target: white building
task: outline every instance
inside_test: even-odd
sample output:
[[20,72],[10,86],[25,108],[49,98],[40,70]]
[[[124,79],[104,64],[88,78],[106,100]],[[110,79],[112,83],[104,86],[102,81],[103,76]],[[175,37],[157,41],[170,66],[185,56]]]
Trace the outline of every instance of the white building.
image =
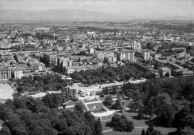
[[148,50],[143,50],[142,53],[144,60],[149,60],[150,58],[150,51]]
[[132,62],[135,62],[135,51],[124,51],[120,52],[119,56],[119,60],[128,60]]
[[13,73],[14,78],[16,78],[21,79],[24,75],[22,70],[18,70],[16,69]]

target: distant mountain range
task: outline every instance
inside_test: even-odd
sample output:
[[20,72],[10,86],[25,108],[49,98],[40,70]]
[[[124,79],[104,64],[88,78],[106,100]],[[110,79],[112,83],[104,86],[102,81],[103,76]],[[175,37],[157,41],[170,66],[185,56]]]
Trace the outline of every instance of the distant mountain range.
[[99,12],[88,11],[78,10],[55,10],[37,11],[31,11],[13,10],[0,10],[0,20],[9,21],[15,20],[16,21],[22,21],[20,20],[27,21],[66,21],[103,21],[110,20],[110,21],[119,19],[123,19],[122,17],[116,14],[107,13]]
[[176,17],[166,17],[160,18],[159,16],[153,15],[153,16],[145,14],[139,14],[131,13],[131,15],[124,15],[108,13],[100,12],[89,11],[79,10],[56,10],[36,11],[32,11],[12,10],[0,10],[0,21],[13,22],[17,21],[15,22],[30,21],[122,21],[120,20],[125,21],[133,19],[158,19],[162,20],[163,19],[167,20],[170,19],[170,20],[175,19],[181,20],[182,19],[189,19],[185,17],[182,17],[178,16]]

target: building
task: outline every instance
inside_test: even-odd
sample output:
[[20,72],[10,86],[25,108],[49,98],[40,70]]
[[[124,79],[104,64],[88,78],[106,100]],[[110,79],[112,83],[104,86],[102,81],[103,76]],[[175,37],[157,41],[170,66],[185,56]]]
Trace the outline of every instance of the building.
[[24,76],[23,71],[24,70],[16,69],[13,71],[13,78],[17,78],[20,79]]
[[117,61],[117,57],[109,57],[108,60],[110,63],[116,63]]
[[128,60],[131,62],[135,62],[135,51],[123,51],[121,52],[120,52],[119,56],[119,60],[125,60],[123,61]]
[[138,41],[134,41],[134,43],[132,45],[132,49],[137,50],[141,50],[141,43]]
[[3,64],[3,66],[0,66],[0,79],[6,80],[11,78],[11,68],[10,70],[7,66],[6,68]]
[[63,67],[68,67],[73,65],[72,62],[73,64],[72,60],[71,60],[68,58],[58,58],[58,60],[59,64]]
[[[60,57],[57,59],[57,66],[60,71],[64,71],[64,68],[66,68],[67,72],[72,72],[67,70],[68,67],[72,67],[73,66],[73,61],[68,58]],[[69,70],[71,70],[71,68]],[[72,69],[73,70],[73,69]],[[73,72],[74,72],[74,71]]]
[[171,69],[170,69],[166,67],[162,67],[164,68],[160,68],[159,72],[162,77],[170,77],[171,75]]
[[96,51],[94,54],[94,56],[98,59],[103,61],[105,57],[107,58],[111,58],[115,56],[114,52],[108,51]]
[[94,48],[93,47],[89,49],[89,53],[92,54],[94,54]]
[[68,66],[70,67],[66,67],[66,73],[69,74],[70,74],[76,71],[78,72],[87,70],[88,68],[85,66]]
[[144,60],[149,60],[150,58],[150,51],[146,49],[147,50],[143,50],[142,53]]
[[30,69],[33,71],[38,71],[36,70],[41,71],[43,70],[43,66],[39,63],[35,62],[29,62]]

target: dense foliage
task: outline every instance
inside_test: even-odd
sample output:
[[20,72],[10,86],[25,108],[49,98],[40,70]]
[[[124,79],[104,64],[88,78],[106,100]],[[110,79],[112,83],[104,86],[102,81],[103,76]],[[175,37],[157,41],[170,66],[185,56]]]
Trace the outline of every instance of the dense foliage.
[[134,127],[134,123],[131,121],[129,121],[125,115],[115,114],[112,118],[110,124],[114,129],[114,130],[124,132],[129,132],[133,131]]
[[113,102],[112,97],[113,96],[110,95],[106,96],[105,100],[103,102],[104,105],[108,106],[112,106]]
[[140,117],[142,117],[142,110],[144,114],[150,115],[150,119],[154,115],[158,116],[154,120],[153,118],[154,124],[159,124],[165,126],[171,127],[171,126],[175,127],[180,130],[179,131],[179,132],[183,132],[187,127],[187,130],[189,126],[190,130],[189,131],[193,132],[194,128],[194,94],[194,77],[181,77],[183,78],[178,78],[160,79],[150,80],[144,83],[140,84],[129,84],[131,83],[125,84],[122,88],[122,94],[127,95],[125,96],[130,95],[133,99],[133,101],[132,106],[130,103],[130,108],[135,108],[135,109],[139,108],[141,112],[139,112]]
[[21,94],[25,92],[31,92],[29,93],[38,92],[55,91],[63,90],[67,85],[68,83],[67,81],[62,79],[61,76],[57,75],[53,75],[49,74],[47,75],[37,76],[39,75],[32,77],[24,77],[21,79],[15,80],[16,82],[17,88],[17,92]]
[[143,77],[145,78],[149,78],[154,77],[149,73],[151,72],[140,70],[142,69],[138,69],[133,65],[127,64],[122,66],[116,67],[111,67],[111,66],[99,68],[96,70],[90,70],[78,72],[75,72],[70,75],[71,78],[85,84],[89,84],[89,85],[97,83],[104,83],[108,82],[121,81],[128,80],[131,78],[139,79]]
[[[94,116],[89,112],[86,112],[83,114],[78,111],[74,111],[60,110],[56,108],[53,108],[47,107],[51,105],[49,103],[46,107],[47,101],[50,97],[52,102],[54,95],[49,95],[48,97],[47,95],[47,100],[45,100],[46,96],[42,100],[38,99],[34,99],[30,97],[26,97],[22,96],[20,97],[16,97],[12,100],[7,100],[5,104],[0,104],[0,118],[4,121],[1,131],[0,129],[0,134],[3,135],[101,135],[102,133],[102,128],[101,121],[99,120],[95,120]],[[53,107],[52,104],[51,107]]]

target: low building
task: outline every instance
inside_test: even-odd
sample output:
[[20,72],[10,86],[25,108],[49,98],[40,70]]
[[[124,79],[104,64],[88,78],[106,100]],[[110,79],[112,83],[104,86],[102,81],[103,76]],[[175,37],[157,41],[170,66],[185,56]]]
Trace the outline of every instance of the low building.
[[171,69],[170,69],[166,67],[161,67],[163,68],[160,68],[159,72],[162,77],[170,77],[171,75]]
[[11,78],[11,69],[7,67],[3,66],[0,66],[0,79],[6,80]]

